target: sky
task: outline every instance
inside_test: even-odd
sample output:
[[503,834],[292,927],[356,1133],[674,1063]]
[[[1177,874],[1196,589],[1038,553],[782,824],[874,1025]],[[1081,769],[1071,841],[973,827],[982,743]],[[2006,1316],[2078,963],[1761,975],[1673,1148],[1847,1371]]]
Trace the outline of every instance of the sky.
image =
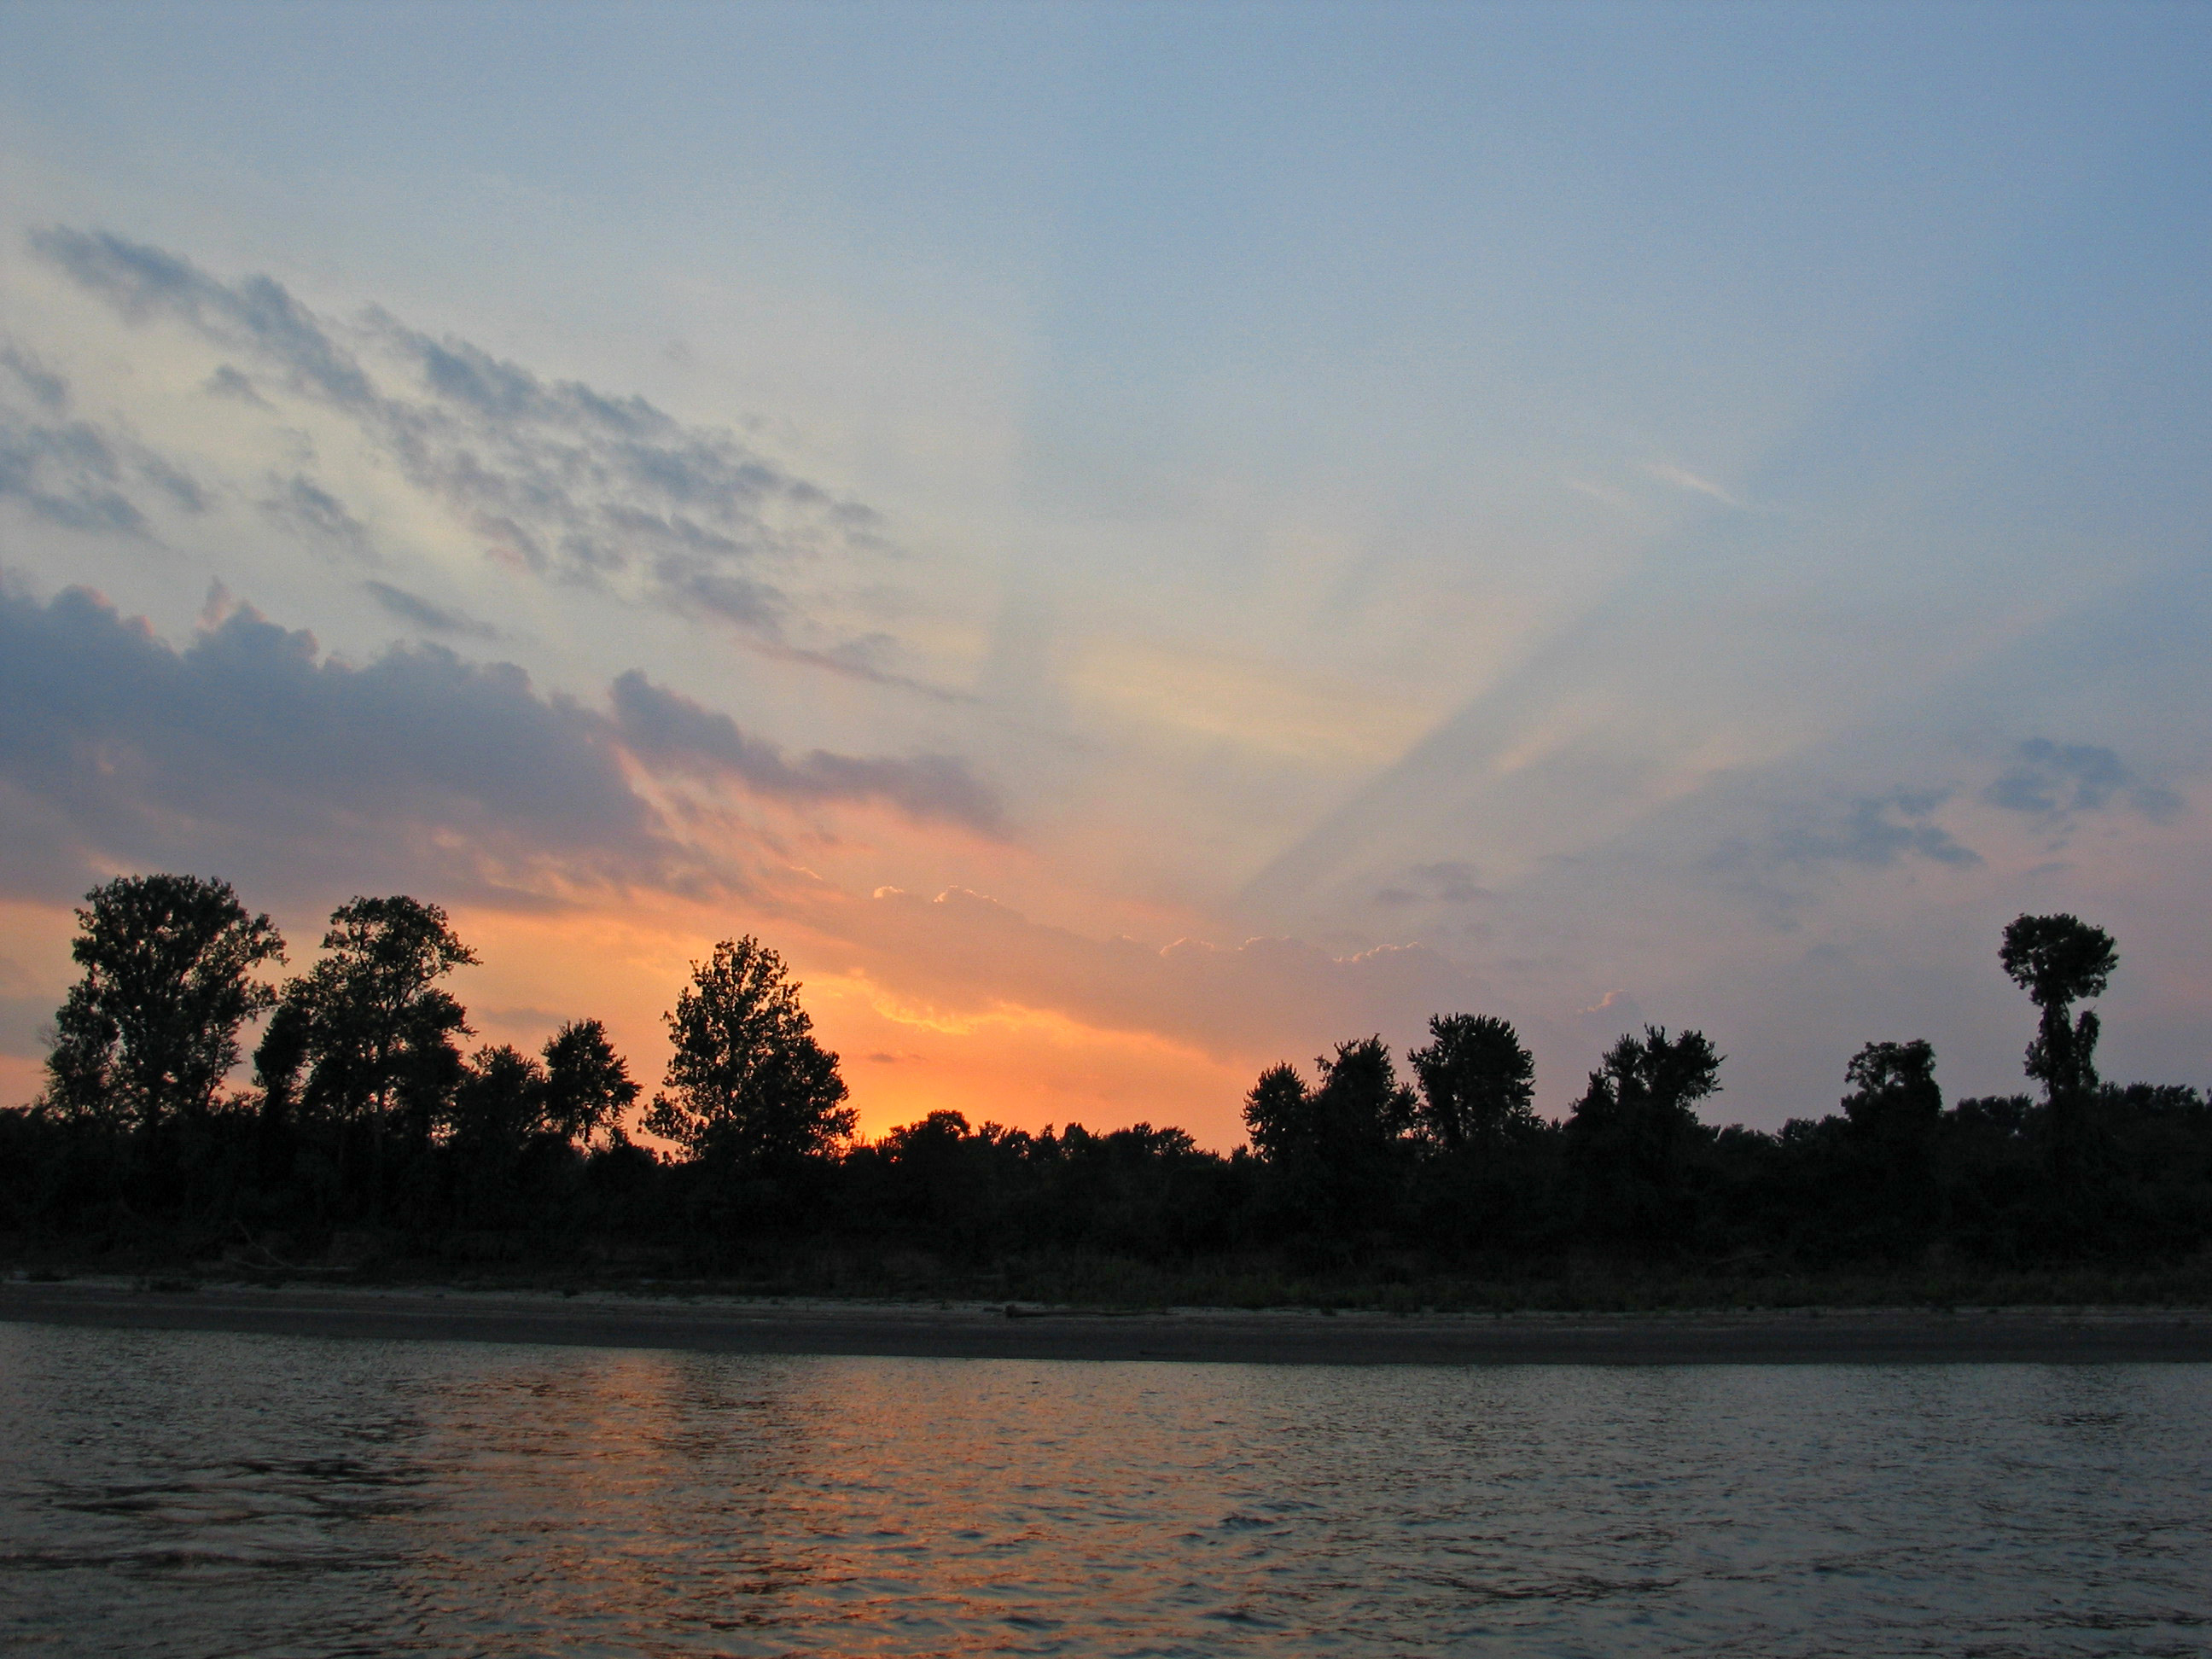
[[2115,1079],[2212,1083],[2211,799],[2212,9],[2183,5],[107,5],[0,4],[0,1101],[33,1096],[82,895],[120,872],[218,876],[277,919],[304,967],[331,908],[361,892],[441,902],[483,960],[454,981],[481,1042],[538,1046],[563,1018],[603,1017],[649,1091],[669,1052],[660,1016],[715,939],[752,933],[789,962],[870,1134],[939,1109],[1016,1126],[1176,1124],[1227,1148],[1256,1073],[1378,1031],[1402,1051],[1438,1012],[1504,1014],[1535,1053],[1539,1110],[1565,1115],[1605,1045],[1646,1023],[1703,1030],[1728,1058],[1708,1118],[1765,1128],[1835,1109],[1847,1058],[1868,1041],[1929,1038],[1950,1096],[2017,1091],[2033,1012],[1996,962],[2011,916],[2070,910],[2118,936],[2103,1068]]

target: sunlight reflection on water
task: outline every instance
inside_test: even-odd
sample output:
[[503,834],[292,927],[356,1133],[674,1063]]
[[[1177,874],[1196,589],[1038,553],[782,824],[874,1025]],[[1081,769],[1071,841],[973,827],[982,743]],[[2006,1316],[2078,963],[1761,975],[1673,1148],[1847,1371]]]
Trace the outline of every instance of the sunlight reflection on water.
[[1296,1652],[2200,1653],[2212,1639],[2203,1570],[2212,1557],[2212,1367],[1340,1368],[736,1357],[8,1327],[0,1340],[0,1645],[137,1654],[1227,1654]]

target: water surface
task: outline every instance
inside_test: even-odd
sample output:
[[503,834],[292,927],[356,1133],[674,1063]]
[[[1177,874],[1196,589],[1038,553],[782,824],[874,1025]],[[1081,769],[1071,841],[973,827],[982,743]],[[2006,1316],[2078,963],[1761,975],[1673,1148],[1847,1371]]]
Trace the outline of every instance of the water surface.
[[749,1357],[0,1326],[0,1643],[46,1651],[151,1655],[657,1654],[2198,1654],[2212,1644],[2212,1366],[1348,1368]]

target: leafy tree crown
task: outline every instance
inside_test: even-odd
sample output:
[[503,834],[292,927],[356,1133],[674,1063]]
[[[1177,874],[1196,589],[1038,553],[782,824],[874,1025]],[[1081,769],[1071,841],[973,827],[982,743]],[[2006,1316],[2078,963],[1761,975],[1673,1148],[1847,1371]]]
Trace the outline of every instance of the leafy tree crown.
[[1638,1162],[1668,1158],[1686,1136],[1700,1127],[1692,1109],[1695,1103],[1719,1091],[1718,1070],[1723,1060],[1701,1032],[1691,1029],[1670,1038],[1665,1028],[1646,1025],[1643,1036],[1625,1035],[1604,1054],[1600,1069],[1590,1073],[1585,1095],[1577,1104],[1567,1125],[1571,1137],[1587,1145],[1620,1143]]
[[348,1115],[386,1108],[393,1091],[413,1076],[444,1076],[459,1065],[452,1038],[470,1030],[461,1005],[435,982],[458,967],[475,964],[478,957],[453,933],[443,907],[402,896],[356,898],[334,911],[321,944],[325,954],[308,972],[290,982],[255,1060],[265,1087],[280,1098],[289,1096],[300,1066],[309,1068],[303,1099],[313,1107]]
[[640,1085],[630,1079],[623,1059],[614,1050],[601,1020],[587,1019],[565,1023],[544,1048],[547,1123],[553,1132],[574,1141],[588,1142],[595,1133],[604,1133],[618,1143],[622,1138],[622,1117],[640,1094]]
[[270,1007],[276,994],[252,973],[264,963],[283,960],[283,941],[267,915],[250,915],[227,882],[167,873],[116,878],[92,890],[76,914],[81,928],[71,957],[85,971],[56,1015],[57,1042],[49,1060],[50,1099],[66,1110],[133,1115],[151,1125],[170,1113],[204,1113],[239,1055],[237,1035],[245,1020]]
[[1318,1084],[1310,1088],[1293,1066],[1283,1062],[1265,1071],[1247,1097],[1244,1117],[1255,1151],[1271,1161],[1303,1155],[1324,1158],[1355,1158],[1393,1146],[1402,1140],[1415,1121],[1419,1104],[1413,1091],[1398,1081],[1389,1047],[1378,1036],[1337,1043],[1334,1054],[1317,1057]]
[[1846,1080],[1853,1091],[1841,1103],[1846,1119],[1856,1128],[1885,1136],[1931,1128],[1942,1113],[1942,1095],[1935,1078],[1936,1054],[1931,1044],[1923,1039],[1901,1042],[1869,1042],[1846,1065]]
[[[2020,916],[2005,928],[1999,959],[2009,975],[2027,990],[2041,1011],[2038,1035],[2027,1050],[2025,1070],[2043,1084],[2054,1107],[2069,1115],[2083,1096],[2097,1088],[2094,1054],[2101,1030],[2098,1017],[2092,1010],[2071,1016],[2073,1002],[2102,994],[2118,961],[2115,942],[2108,933],[2068,914]],[[2063,1139],[2075,1128],[2069,1119]]]
[[2114,939],[2102,929],[2082,922],[2070,913],[2048,915],[2021,915],[2005,927],[1999,958],[2007,973],[2044,1009],[2060,1008],[2077,1000],[2102,995],[2118,960]]
[[778,1161],[823,1152],[851,1136],[856,1121],[835,1054],[819,1046],[782,957],[750,935],[718,943],[707,963],[694,964],[693,980],[666,1018],[675,1050],[646,1120],[647,1129],[684,1144],[691,1152],[750,1162]]
[[1429,1026],[1431,1042],[1408,1054],[1422,1089],[1421,1124],[1431,1140],[1452,1149],[1475,1143],[1499,1144],[1514,1133],[1533,1127],[1533,1060],[1510,1022],[1498,1017],[1461,1014],[1432,1016]]

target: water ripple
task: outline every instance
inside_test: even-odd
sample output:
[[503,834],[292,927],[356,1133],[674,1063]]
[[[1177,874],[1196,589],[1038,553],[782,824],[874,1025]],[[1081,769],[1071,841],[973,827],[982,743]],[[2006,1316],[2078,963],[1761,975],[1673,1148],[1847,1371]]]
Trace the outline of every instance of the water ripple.
[[1344,1369],[736,1358],[5,1327],[0,1348],[0,1647],[91,1655],[1206,1655],[1486,1651],[1511,1654],[2196,1654],[2208,1645],[2203,1564],[2212,1558],[2212,1368]]

